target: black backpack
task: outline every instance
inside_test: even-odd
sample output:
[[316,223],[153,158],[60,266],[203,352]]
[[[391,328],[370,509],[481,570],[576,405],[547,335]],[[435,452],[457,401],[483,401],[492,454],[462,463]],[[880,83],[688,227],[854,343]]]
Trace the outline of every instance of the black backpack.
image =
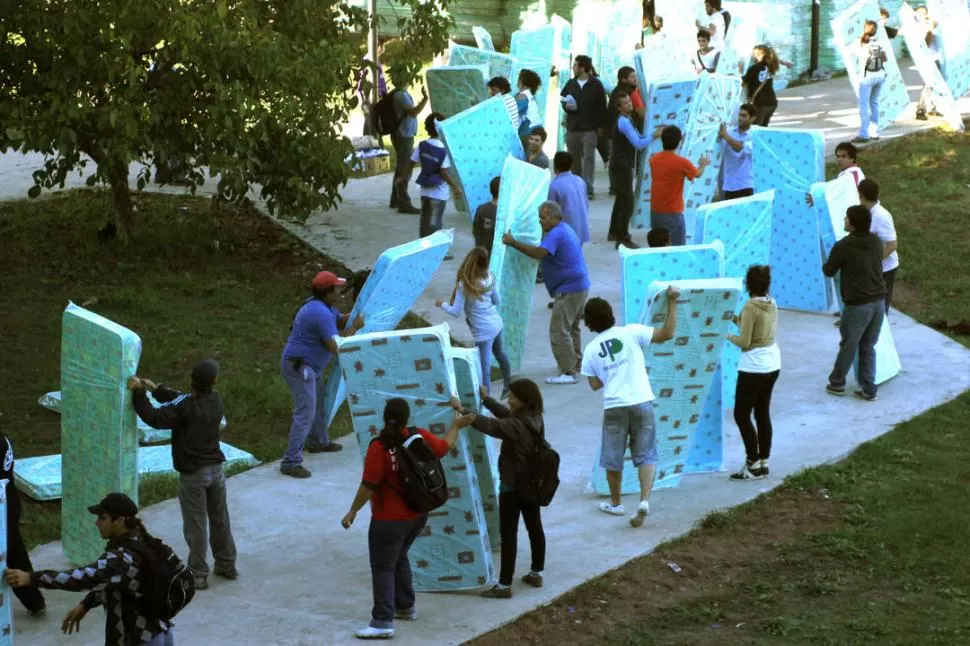
[[445,472],[440,460],[427,444],[415,427],[409,427],[410,435],[397,447],[385,447],[395,452],[402,489],[397,490],[408,507],[413,511],[420,513],[427,513],[445,504],[449,495]]
[[880,44],[876,40],[871,40],[868,46],[868,55],[865,66],[865,72],[878,72],[884,70],[884,64],[882,58],[883,54],[883,50]]
[[536,441],[531,479],[532,488],[536,496],[536,502],[542,506],[547,506],[551,503],[560,484],[559,474],[560,457],[543,436],[535,432],[534,436]]
[[148,616],[167,621],[173,619],[193,599],[195,592],[194,578],[190,570],[179,558],[170,547],[157,538],[147,537],[140,541],[129,541],[123,546],[134,553],[139,554],[142,558],[143,569],[147,571],[147,575],[142,581],[144,592],[142,599],[143,609]]
[[402,116],[398,115],[395,105],[394,98],[399,91],[398,89],[394,89],[379,100],[373,109],[372,116],[374,128],[379,135],[391,135],[396,133],[402,120]]
[[725,10],[722,10],[721,13],[723,17],[725,26],[724,29],[724,37],[726,38],[732,17],[729,11]]

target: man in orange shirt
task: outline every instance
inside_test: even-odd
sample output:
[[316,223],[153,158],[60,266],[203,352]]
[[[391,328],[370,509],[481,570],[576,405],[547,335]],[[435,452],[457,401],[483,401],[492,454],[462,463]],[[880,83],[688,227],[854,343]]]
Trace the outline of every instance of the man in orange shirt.
[[662,227],[669,231],[672,246],[682,246],[686,244],[686,237],[683,196],[685,179],[692,181],[699,177],[711,161],[706,154],[701,156],[696,167],[689,160],[675,153],[682,140],[682,134],[678,126],[667,126],[662,129],[660,136],[664,150],[650,158],[652,184],[651,191],[651,228]]

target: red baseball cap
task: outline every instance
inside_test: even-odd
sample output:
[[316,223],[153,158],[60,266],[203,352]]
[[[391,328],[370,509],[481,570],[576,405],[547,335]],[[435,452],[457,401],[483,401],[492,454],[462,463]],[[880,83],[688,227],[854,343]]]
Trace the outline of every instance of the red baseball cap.
[[341,286],[346,284],[346,279],[337,277],[333,272],[327,271],[318,272],[312,281],[312,288],[325,289],[337,286]]

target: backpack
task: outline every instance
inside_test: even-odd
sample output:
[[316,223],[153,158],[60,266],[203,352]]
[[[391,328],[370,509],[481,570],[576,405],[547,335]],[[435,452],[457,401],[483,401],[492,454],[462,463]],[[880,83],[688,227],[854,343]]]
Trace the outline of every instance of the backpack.
[[732,17],[729,11],[725,10],[722,10],[721,13],[724,20],[724,37],[726,38]]
[[190,603],[195,593],[194,579],[190,570],[179,558],[170,547],[157,538],[146,537],[141,541],[130,541],[124,544],[125,548],[142,556],[142,563],[147,565],[148,576],[143,580],[145,584],[145,592],[142,598],[143,609],[149,616],[169,622]]
[[397,458],[398,472],[402,487],[398,492],[408,507],[414,512],[427,513],[441,506],[447,501],[449,494],[445,472],[440,460],[433,452],[416,428],[409,426],[410,435],[397,447],[386,447],[395,452]]
[[403,118],[397,112],[394,99],[400,90],[394,89],[379,100],[375,105],[372,112],[373,125],[376,132],[380,135],[391,135],[396,133]]
[[541,506],[548,506],[552,501],[560,483],[559,474],[560,456],[542,435],[535,434],[536,442],[531,480],[532,489],[536,495],[536,501]]
[[866,61],[865,68],[865,72],[878,72],[884,70],[884,64],[882,58],[882,47],[874,40],[868,44],[868,57]]

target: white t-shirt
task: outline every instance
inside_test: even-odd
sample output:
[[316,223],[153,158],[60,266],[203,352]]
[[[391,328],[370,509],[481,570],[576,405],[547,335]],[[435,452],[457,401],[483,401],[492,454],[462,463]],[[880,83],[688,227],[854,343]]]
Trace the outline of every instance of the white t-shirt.
[[[420,196],[445,201],[449,200],[450,192],[449,185],[443,181],[440,185],[432,187],[421,187]],[[411,157],[411,161],[420,165],[420,145],[414,147]],[[445,148],[444,144],[439,138],[430,138],[426,141],[432,145],[441,148]],[[450,155],[446,154],[441,166],[442,169],[446,169],[451,168],[451,164]]]
[[705,54],[698,49],[695,53],[695,57],[694,61],[695,69],[698,73],[705,71],[715,70],[716,71],[718,58],[720,54],[720,50],[716,48],[712,48],[709,52]]
[[847,175],[851,175],[854,180],[857,188],[861,181],[865,179],[865,176],[861,168],[857,166],[852,166],[843,170],[836,176],[840,178]]
[[[885,246],[889,242],[895,242],[897,238],[893,217],[890,212],[883,207],[878,201],[871,210],[872,220],[870,231],[876,234]],[[887,257],[883,258],[882,263],[882,270],[884,273],[897,268],[899,264],[898,252],[895,251]]]
[[718,50],[723,50],[725,42],[725,22],[723,14],[719,11],[717,11],[700,22],[715,26],[715,33],[711,34],[710,46]]
[[640,324],[631,324],[623,326],[615,326],[597,335],[585,348],[581,368],[581,375],[598,378],[604,384],[604,409],[608,409],[642,404],[651,401],[655,398],[649,382],[643,352],[640,345],[650,345],[654,329]]
[[770,346],[761,348],[753,348],[747,352],[742,352],[738,367],[739,372],[762,374],[770,373],[781,369],[781,360],[779,346],[775,343]]

